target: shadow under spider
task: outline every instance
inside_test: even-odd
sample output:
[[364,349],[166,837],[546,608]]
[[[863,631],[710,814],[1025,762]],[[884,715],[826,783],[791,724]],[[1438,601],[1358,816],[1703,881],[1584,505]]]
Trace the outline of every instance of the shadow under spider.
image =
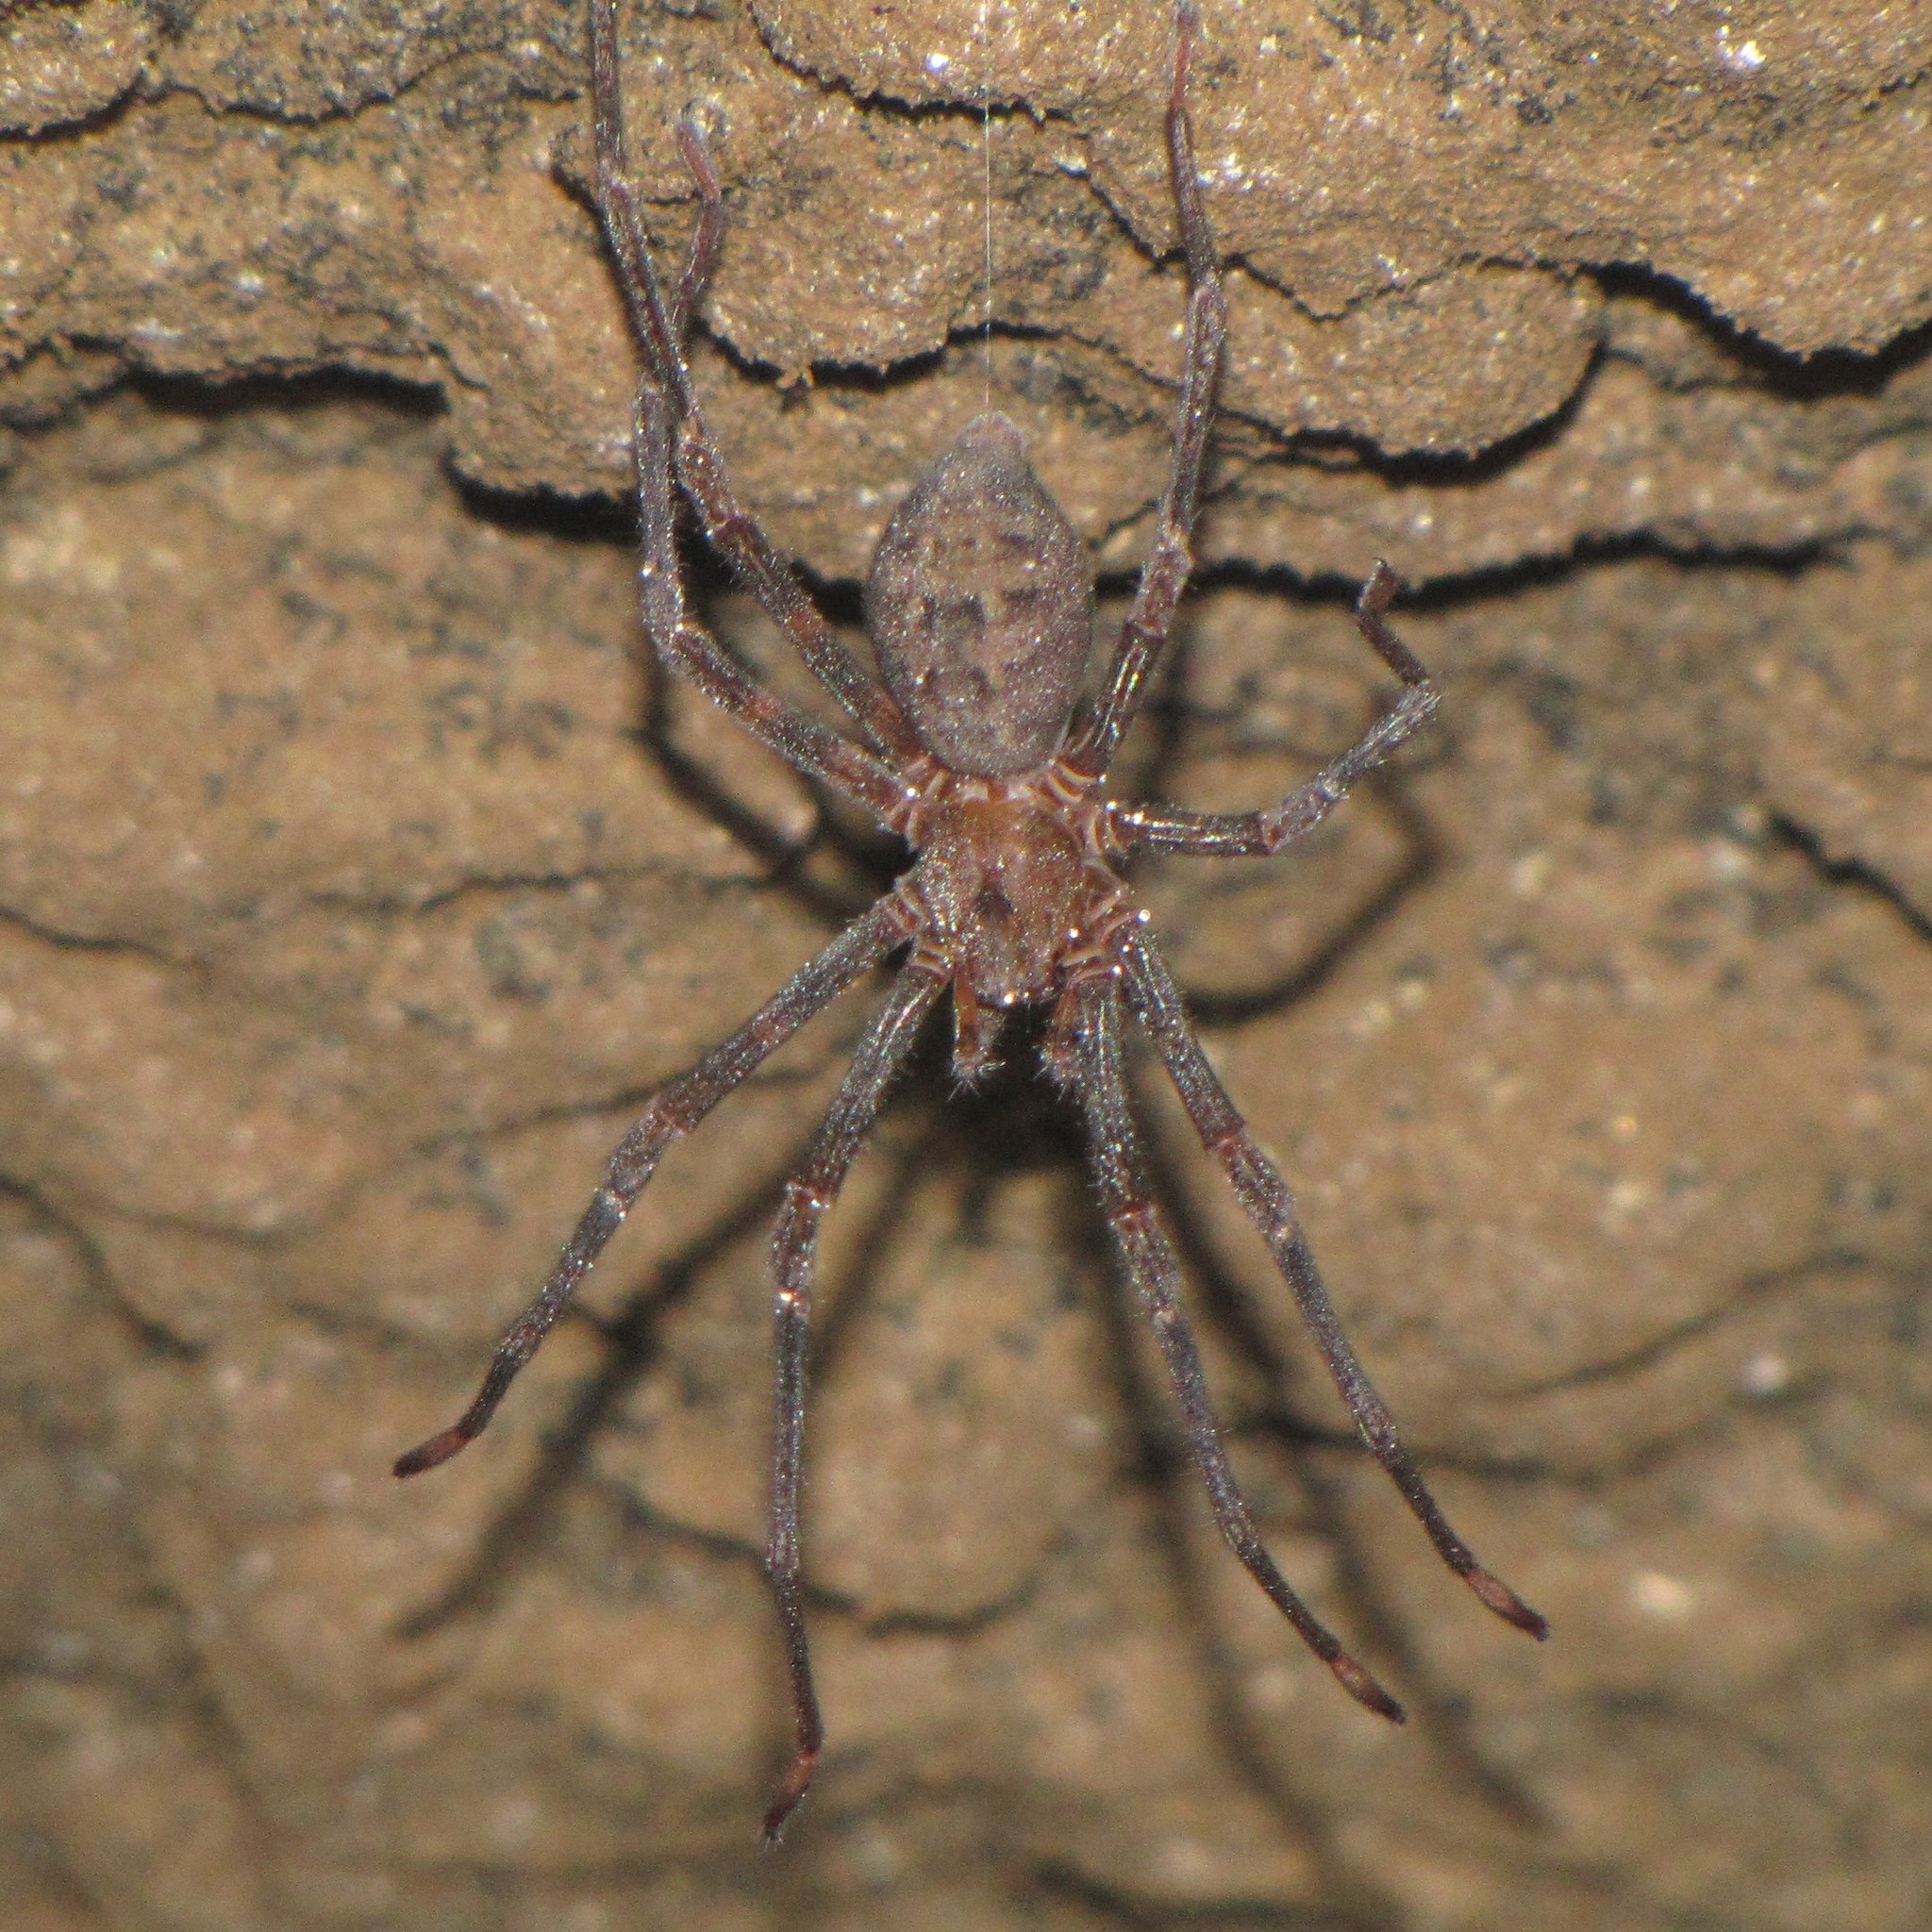
[[1256,987],[1232,990],[1182,989],[1191,1014],[1203,1026],[1237,1026],[1284,1012],[1315,996],[1397,911],[1439,874],[1442,857],[1441,845],[1427,819],[1396,783],[1373,779],[1359,788],[1359,795],[1374,797],[1391,816],[1403,838],[1403,856],[1357,907],[1331,924],[1297,961],[1269,981]]
[[1090,1872],[1070,1864],[1050,1862],[1038,1868],[1031,1876],[1031,1890],[1047,1902],[1071,1905],[1121,1932],[1389,1932],[1399,1921],[1385,1914],[1368,1918],[1354,1907],[1232,1900],[1185,1904],[1171,1900],[1144,1901],[1100,1881]]
[[[766,883],[784,891],[832,931],[858,915],[890,882],[894,870],[890,851],[855,835],[838,820],[826,790],[802,774],[793,776],[812,798],[814,825],[803,839],[792,838],[730,791],[701,760],[686,751],[675,740],[668,674],[654,662],[644,721],[638,736],[675,795],[710,819],[765,868]],[[829,848],[852,885],[822,881],[809,869],[811,858]]]

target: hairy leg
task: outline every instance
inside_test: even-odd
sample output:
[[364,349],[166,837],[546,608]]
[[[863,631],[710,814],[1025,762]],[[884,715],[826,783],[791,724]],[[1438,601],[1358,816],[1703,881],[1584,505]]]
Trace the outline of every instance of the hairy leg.
[[766,1841],[775,1843],[808,1786],[824,1736],[814,1687],[800,1588],[800,1508],[807,1346],[813,1269],[820,1224],[835,1199],[893,1076],[906,1061],[922,1022],[946,984],[946,975],[915,958],[901,974],[888,1003],[869,1027],[800,1173],[789,1182],[772,1241],[774,1277],[774,1427],[768,1569],[785,1645],[795,1723],[795,1755],[764,1816]]
[[1223,1447],[1194,1341],[1179,1298],[1180,1266],[1148,1191],[1122,1066],[1120,1004],[1111,983],[1065,996],[1080,1002],[1074,1055],[1069,1070],[1075,1095],[1086,1116],[1091,1159],[1105,1211],[1126,1273],[1146,1309],[1184,1415],[1188,1438],[1223,1535],[1239,1558],[1312,1652],[1325,1663],[1351,1696],[1379,1715],[1400,1723],[1403,1708],[1341,1644],[1289,1585],[1262,1543]]
[[658,1091],[611,1155],[604,1179],[536,1298],[503,1335],[478,1394],[455,1424],[397,1458],[395,1475],[411,1476],[444,1462],[482,1432],[514,1378],[537,1350],[667,1151],[798,1029],[908,936],[908,919],[897,896],[888,896],[852,924],[728,1039]]
[[616,0],[591,0],[591,57],[598,201],[625,297],[655,386],[667,397],[675,428],[670,444],[679,480],[698,512],[708,539],[789,638],[818,680],[838,699],[878,746],[898,760],[919,754],[917,736],[891,699],[846,651],[732,491],[722,458],[708,433],[684,357],[683,341],[723,243],[724,217],[721,187],[700,131],[687,120],[677,129],[679,146],[700,193],[699,225],[675,299],[667,306],[627,172],[617,47]]
[[1399,1437],[1390,1411],[1355,1356],[1327,1296],[1285,1181],[1258,1145],[1209,1064],[1190,1023],[1170,973],[1150,941],[1136,932],[1124,941],[1129,999],[1153,1038],[1202,1141],[1224,1168],[1246,1211],[1262,1234],[1365,1443],[1401,1491],[1444,1561],[1493,1612],[1540,1640],[1549,1634],[1546,1621],[1483,1566],[1447,1522]]
[[[676,293],[669,306],[666,318],[668,331],[675,343],[684,342],[718,264],[726,229],[722,190],[708,153],[693,124],[680,121],[675,131],[681,154],[699,192],[699,218],[691,241]],[[621,171],[623,135],[620,107],[614,130],[617,151],[612,160]],[[614,66],[610,84],[616,85]],[[612,39],[612,60],[616,56]]]
[[1173,77],[1166,125],[1172,183],[1191,288],[1170,474],[1159,507],[1156,536],[1095,710],[1060,759],[1073,773],[1094,779],[1106,772],[1140,706],[1168,641],[1174,616],[1192,566],[1191,536],[1226,335],[1226,311],[1212,232],[1198,177],[1187,100],[1191,57],[1200,21],[1192,0],[1176,4]]
[[1438,708],[1440,694],[1424,668],[1386,622],[1386,611],[1400,584],[1391,566],[1378,560],[1357,603],[1356,617],[1363,635],[1403,683],[1401,698],[1356,743],[1328,762],[1316,776],[1271,808],[1245,813],[1210,813],[1159,806],[1115,808],[1110,822],[1117,838],[1126,846],[1203,856],[1243,857],[1271,855],[1317,826],[1357,781],[1415,734]]
[[797,769],[868,808],[884,826],[895,826],[906,800],[906,784],[878,759],[772,694],[688,614],[676,547],[675,510],[671,480],[669,404],[648,375],[637,391],[633,432],[641,533],[639,593],[642,625],[660,659]]

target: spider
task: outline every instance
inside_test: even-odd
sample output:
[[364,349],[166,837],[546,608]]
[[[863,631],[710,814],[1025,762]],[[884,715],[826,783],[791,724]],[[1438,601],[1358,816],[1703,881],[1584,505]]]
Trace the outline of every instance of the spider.
[[[1450,1567],[1493,1612],[1540,1639],[1546,1621],[1482,1566],[1446,1521],[1340,1327],[1285,1184],[1213,1073],[1152,933],[1114,867],[1130,852],[1269,856],[1310,830],[1436,709],[1438,691],[1386,620],[1398,580],[1378,561],[1355,608],[1360,633],[1401,683],[1399,701],[1355,743],[1272,808],[1224,814],[1109,800],[1103,780],[1162,657],[1184,586],[1227,324],[1217,255],[1195,165],[1187,91],[1200,20],[1192,0],[1175,0],[1166,134],[1172,187],[1190,288],[1172,458],[1150,553],[1096,700],[1079,705],[1091,646],[1094,587],[1079,538],[1029,465],[1019,430],[993,412],[970,421],[907,494],[876,545],[864,600],[878,681],[844,648],[736,497],[700,409],[682,346],[724,241],[723,191],[701,131],[687,118],[675,133],[698,196],[698,223],[675,290],[660,281],[626,171],[613,0],[590,0],[597,208],[644,364],[633,410],[642,627],[658,656],[795,768],[868,810],[916,855],[896,884],[718,1046],[658,1091],[623,1139],[546,1282],[501,1340],[477,1396],[457,1424],[397,1459],[399,1477],[436,1467],[479,1435],[669,1149],[813,1016],[896,952],[906,956],[798,1171],[786,1184],[774,1235],[775,1411],[767,1566],[789,1671],[796,1750],[763,1819],[774,1843],[807,1790],[824,1741],[801,1599],[800,1496],[808,1324],[819,1227],[928,1013],[952,990],[955,1074],[969,1083],[990,1069],[1003,1024],[1018,1007],[1050,1008],[1042,1059],[1084,1117],[1093,1175],[1122,1266],[1149,1315],[1221,1532],[1247,1571],[1353,1698],[1392,1722],[1403,1708],[1304,1604],[1263,1546],[1226,1457],[1180,1294],[1180,1265],[1147,1184],[1122,1062],[1126,1012],[1148,1033],[1197,1131],[1264,1238],[1360,1434]],[[706,535],[858,726],[861,743],[801,714],[766,690],[691,616],[676,551],[680,491]]]

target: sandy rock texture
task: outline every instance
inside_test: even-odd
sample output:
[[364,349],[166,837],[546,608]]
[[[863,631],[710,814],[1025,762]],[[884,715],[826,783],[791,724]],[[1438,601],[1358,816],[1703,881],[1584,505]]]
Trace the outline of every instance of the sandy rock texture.
[[[389,1461],[456,1414],[644,1093],[725,1031],[892,875],[894,854],[641,661],[623,495],[633,353],[586,208],[585,18],[575,4],[89,0],[0,11],[0,1917],[21,1932],[523,1932],[1216,1927],[1344,1932],[1917,1932],[1932,1897],[1932,13],[1844,0],[1576,6],[1206,0],[1196,105],[1208,204],[1232,264],[1227,403],[1181,656],[1120,766],[1120,787],[1222,808],[1277,796],[1388,702],[1347,601],[1377,555],[1411,581],[1398,622],[1445,687],[1440,724],[1306,846],[1275,861],[1148,865],[1138,875],[1227,1081],[1296,1184],[1340,1307],[1459,1527],[1555,1624],[1544,1647],[1496,1625],[1445,1573],[1348,1431],[1253,1237],[1146,1066],[1139,1084],[1236,1461],[1284,1568],[1412,1707],[1400,1732],[1351,1707],[1220,1547],[1095,1218],[1070,1121],[1024,1063],[958,1097],[934,1040],[828,1235],[811,1430],[808,1571],[831,1750],[783,1852],[754,1841],[788,1723],[760,1564],[772,1206],[867,1008],[854,994],[679,1152],[483,1442],[407,1488]],[[671,123],[689,110],[712,135],[733,226],[692,359],[743,496],[841,619],[891,505],[991,390],[1092,548],[1114,619],[1161,486],[1181,294],[1158,137],[1166,20],[1153,0],[629,0],[622,21],[638,183],[670,252],[691,219]],[[770,625],[709,571],[707,609],[776,684],[814,702]]]

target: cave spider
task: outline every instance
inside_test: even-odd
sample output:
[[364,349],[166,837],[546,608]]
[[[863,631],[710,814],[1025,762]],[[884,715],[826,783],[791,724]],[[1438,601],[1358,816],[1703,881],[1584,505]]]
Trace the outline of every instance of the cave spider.
[[[1391,1721],[1403,1709],[1306,1607],[1264,1549],[1227,1460],[1179,1291],[1179,1262],[1149,1191],[1123,1070],[1124,1005],[1148,1032],[1199,1135],[1264,1238],[1359,1432],[1447,1563],[1491,1610],[1538,1638],[1546,1622],[1480,1564],[1441,1514],[1337,1322],[1283,1180],[1237,1111],[1196,1039],[1169,970],[1113,863],[1135,850],[1226,857],[1272,854],[1319,824],[1357,780],[1418,730],[1438,703],[1429,676],[1386,622],[1397,579],[1378,561],[1355,608],[1361,635],[1401,683],[1399,701],[1360,740],[1272,808],[1241,814],[1111,802],[1102,784],[1165,648],[1191,560],[1190,544],[1225,337],[1226,307],[1194,157],[1187,94],[1199,18],[1192,0],[1176,0],[1166,133],[1173,192],[1190,286],[1173,453],[1154,541],[1097,699],[1076,717],[1091,645],[1093,586],[1078,537],[1029,466],[1019,431],[996,413],[971,421],[910,489],[878,541],[866,591],[866,621],[882,684],[847,652],[735,496],[701,413],[681,346],[725,236],[722,189],[700,131],[687,119],[676,135],[699,195],[699,219],[677,287],[666,294],[626,174],[613,0],[591,0],[597,207],[644,363],[633,414],[642,627],[658,656],[799,771],[868,810],[917,856],[894,886],[720,1045],[659,1090],[616,1148],[597,1190],[540,1293],[502,1338],[477,1397],[456,1424],[399,1458],[394,1473],[412,1476],[445,1460],[479,1434],[669,1149],[811,1017],[896,951],[907,955],[798,1172],[787,1182],[774,1233],[775,1418],[767,1561],[790,1673],[796,1751],[763,1820],[773,1841],[806,1791],[824,1740],[801,1601],[799,1512],[808,1321],[818,1230],[926,1015],[952,989],[957,1075],[969,1082],[989,1069],[1003,1023],[1017,1006],[1051,1007],[1043,1061],[1084,1115],[1094,1178],[1122,1264],[1150,1317],[1222,1534],[1257,1582],[1353,1698]],[[766,690],[690,615],[675,546],[679,490],[719,552],[858,725],[862,744],[808,719]]]

